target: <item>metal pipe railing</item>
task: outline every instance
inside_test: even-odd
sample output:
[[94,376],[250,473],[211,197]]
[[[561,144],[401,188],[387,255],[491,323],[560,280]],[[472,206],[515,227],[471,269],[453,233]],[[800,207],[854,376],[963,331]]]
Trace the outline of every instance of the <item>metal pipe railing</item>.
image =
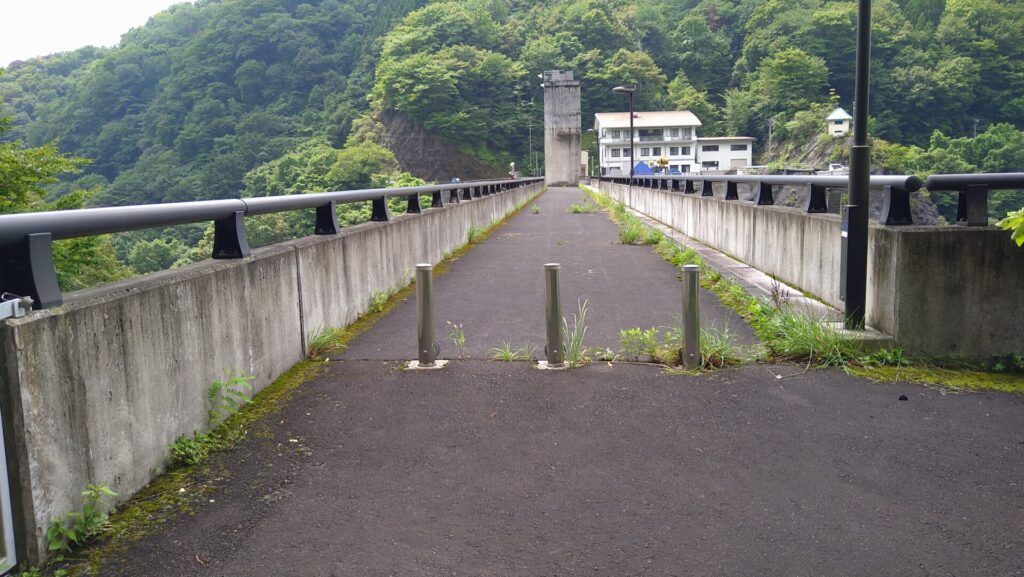
[[446,202],[453,203],[544,182],[542,177],[511,180],[490,180],[410,187],[327,192],[268,197],[81,209],[59,211],[0,215],[0,291],[33,298],[37,308],[49,308],[63,303],[52,260],[52,242],[58,240],[202,222],[215,222],[213,258],[241,258],[250,255],[243,217],[313,208],[317,210],[313,230],[314,234],[337,234],[339,230],[335,210],[337,204],[371,201],[373,205],[371,221],[388,221],[387,198],[407,197],[409,213],[420,213],[419,195],[432,194],[431,208],[443,207]]
[[926,186],[929,191],[958,191],[958,202],[956,218],[957,223],[964,222],[969,226],[985,226],[989,225],[988,214],[988,201],[989,191],[996,190],[1007,190],[1024,189],[1024,173],[985,173],[981,174],[954,174],[932,175],[927,178]]
[[[632,178],[603,176],[601,180],[623,184],[674,191],[680,191],[684,194],[695,194],[699,191],[702,196],[714,196],[714,183],[725,183],[725,200],[739,200],[737,184],[747,184],[755,186],[755,202],[759,205],[774,205],[774,186],[806,186],[808,191],[804,209],[808,213],[828,213],[827,189],[846,189],[849,184],[848,178],[843,176],[807,175],[715,175],[685,174],[681,175],[643,175]],[[909,193],[919,190],[922,184],[921,179],[912,175],[871,175],[869,186],[885,190],[885,201],[880,222],[887,225],[901,225],[912,224]]]

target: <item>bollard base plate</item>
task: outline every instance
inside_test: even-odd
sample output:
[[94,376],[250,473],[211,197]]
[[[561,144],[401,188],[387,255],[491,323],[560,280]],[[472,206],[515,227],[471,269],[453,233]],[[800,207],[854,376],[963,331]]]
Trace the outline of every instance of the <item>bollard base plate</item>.
[[565,370],[569,368],[568,364],[564,362],[560,364],[549,364],[548,361],[542,360],[537,362],[536,368],[539,370]]
[[445,367],[449,362],[448,360],[441,360],[439,359],[434,361],[433,365],[425,365],[421,366],[418,360],[409,361],[407,365],[407,369],[412,370],[432,370],[441,369]]

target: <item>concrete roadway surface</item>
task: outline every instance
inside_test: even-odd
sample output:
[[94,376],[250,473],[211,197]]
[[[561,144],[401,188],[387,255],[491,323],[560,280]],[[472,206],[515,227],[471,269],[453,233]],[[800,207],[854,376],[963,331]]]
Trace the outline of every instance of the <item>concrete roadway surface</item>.
[[[834,370],[806,371],[797,366],[749,365],[695,377],[668,373],[651,366],[598,362],[570,371],[537,371],[532,364],[463,359],[437,371],[405,371],[401,361],[413,355],[390,331],[406,331],[401,307],[353,344],[348,357],[331,362],[264,426],[267,431],[211,458],[213,492],[194,510],[108,558],[96,574],[104,576],[567,576],[811,576],[1024,575],[1024,398],[999,393],[953,394],[913,385],[871,383]],[[467,335],[480,319],[472,356],[480,360],[495,338],[542,338],[542,319],[529,318],[491,285],[461,285],[459,292]],[[679,286],[667,264],[668,274],[638,271],[631,297],[640,302],[664,289],[664,302],[653,299],[647,310],[592,287],[594,339],[612,346],[612,328],[657,323]],[[541,215],[523,212],[503,232],[548,212],[556,215],[552,247],[577,227],[603,226],[602,216],[557,213],[560,196],[577,200],[570,191],[552,190],[540,199]],[[443,279],[482,274],[473,262],[509,240],[499,233],[461,259]],[[645,256],[644,248],[603,244],[608,253],[630,248],[628,267]],[[475,311],[490,311],[497,326],[485,325]],[[377,349],[397,352],[389,359],[371,359]],[[481,301],[506,303],[493,310]]]

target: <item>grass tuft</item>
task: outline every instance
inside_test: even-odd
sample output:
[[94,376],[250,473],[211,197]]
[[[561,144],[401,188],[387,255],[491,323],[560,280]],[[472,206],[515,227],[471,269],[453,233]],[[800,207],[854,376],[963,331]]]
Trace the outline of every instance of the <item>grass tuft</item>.
[[502,346],[491,349],[492,355],[490,359],[509,362],[516,361],[530,360],[538,347],[525,341],[520,347],[514,347],[509,341],[503,341]]
[[573,314],[571,328],[567,318],[563,317],[563,351],[565,361],[570,368],[576,368],[588,362],[587,350],[583,343],[587,331],[586,316],[589,311],[589,299],[578,301],[578,312]]

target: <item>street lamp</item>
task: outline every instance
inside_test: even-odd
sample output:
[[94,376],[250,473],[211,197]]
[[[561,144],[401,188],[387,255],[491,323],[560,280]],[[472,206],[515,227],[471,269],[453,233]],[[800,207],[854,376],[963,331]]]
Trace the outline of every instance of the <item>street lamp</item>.
[[[598,160],[599,172],[601,168],[601,158],[599,142],[599,137],[596,129],[592,128],[588,128],[585,132],[594,134],[594,144],[597,151],[596,156]],[[588,160],[588,173],[586,176],[589,178],[591,174],[589,159]],[[588,152],[589,155],[589,149]]]
[[637,86],[633,84],[628,86],[616,86],[611,90],[615,93],[627,93],[629,96],[629,118],[630,150],[629,161],[630,165],[629,174],[631,187],[634,174],[635,157],[634,152],[634,123],[633,119],[634,113],[634,94]]
[[866,294],[868,255],[868,215],[871,149],[868,138],[868,113],[870,58],[871,0],[858,0],[856,40],[856,52],[854,114],[854,143],[849,152],[849,204],[846,208],[845,220],[843,228],[847,235],[847,251],[845,289],[845,328],[852,330],[863,330],[865,326]]

